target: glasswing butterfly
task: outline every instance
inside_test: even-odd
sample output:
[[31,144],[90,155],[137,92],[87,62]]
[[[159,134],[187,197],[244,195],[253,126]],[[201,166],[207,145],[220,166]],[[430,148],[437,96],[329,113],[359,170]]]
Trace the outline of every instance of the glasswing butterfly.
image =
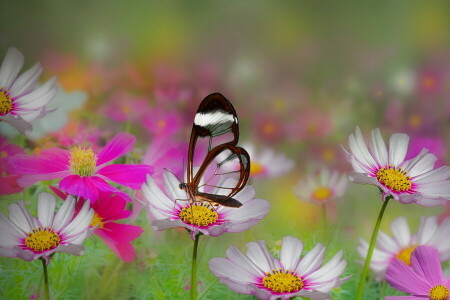
[[[196,113],[191,133],[188,153],[187,176],[187,182],[179,185],[180,189],[185,190],[192,202],[205,201],[213,205],[220,205],[230,207],[241,207],[242,203],[233,198],[247,183],[250,172],[250,157],[246,150],[237,146],[239,135],[239,127],[236,112],[229,100],[219,93],[213,93],[204,98],[200,104]],[[206,153],[198,170],[194,171],[194,157],[197,157],[202,146],[207,148]],[[215,189],[214,193],[207,193],[211,188]]]

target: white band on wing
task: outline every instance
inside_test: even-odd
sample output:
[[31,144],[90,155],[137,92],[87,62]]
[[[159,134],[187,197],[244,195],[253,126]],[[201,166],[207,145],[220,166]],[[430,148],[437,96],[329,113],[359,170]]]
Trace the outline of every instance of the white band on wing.
[[194,124],[200,126],[205,127],[210,125],[215,124],[230,122],[236,122],[237,124],[237,118],[236,118],[231,114],[225,112],[217,111],[213,113],[197,113],[194,120]]

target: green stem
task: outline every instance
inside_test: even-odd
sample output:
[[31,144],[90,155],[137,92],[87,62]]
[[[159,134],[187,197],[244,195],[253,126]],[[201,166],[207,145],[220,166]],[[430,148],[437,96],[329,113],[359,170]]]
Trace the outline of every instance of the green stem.
[[200,234],[196,234],[195,237],[193,251],[192,261],[191,278],[190,294],[190,298],[191,300],[195,300],[196,299],[197,289],[197,253],[198,245]]
[[388,196],[385,201],[384,201],[377,220],[371,239],[365,263],[362,274],[360,280],[356,296],[356,300],[358,300],[362,299],[364,285],[366,280],[367,275],[373,252],[382,218],[386,207],[389,201],[392,197],[393,196]]
[[47,265],[45,259],[41,259],[43,265],[44,281],[44,285],[45,299],[48,300],[50,299],[49,290],[48,278],[48,274]]

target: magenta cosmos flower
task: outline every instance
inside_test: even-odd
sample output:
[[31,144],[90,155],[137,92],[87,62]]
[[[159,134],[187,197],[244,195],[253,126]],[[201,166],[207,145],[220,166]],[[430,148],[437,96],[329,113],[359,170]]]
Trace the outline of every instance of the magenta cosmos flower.
[[111,161],[129,152],[133,147],[136,139],[131,135],[127,133],[120,133],[110,140],[100,153],[96,154],[91,148],[84,148],[76,146],[69,150],[65,150],[57,148],[50,148],[43,150],[39,156],[16,155],[11,159],[11,163],[18,174],[23,175],[17,182],[23,186],[28,186],[38,181],[49,180],[61,178],[62,179],[59,183],[59,188],[66,193],[87,199],[94,203],[99,197],[99,191],[115,193],[120,195],[130,201],[130,196],[109,184],[107,181],[111,181],[136,190],[140,189],[145,180],[147,174],[153,174],[153,167],[146,165],[134,165],[118,164],[106,165]]
[[24,58],[21,52],[14,48],[9,48],[0,68],[0,121],[4,121],[23,133],[32,129],[31,122],[38,118],[43,117],[47,112],[45,106],[53,99],[56,94],[56,77],[52,78],[38,88],[37,83],[43,70],[42,66],[38,63],[18,77],[18,74],[24,63]]
[[13,204],[9,206],[9,219],[0,213],[0,255],[7,257],[17,257],[27,260],[45,259],[48,265],[51,254],[58,252],[64,252],[76,255],[80,255],[84,253],[84,248],[81,244],[87,236],[89,227],[91,223],[94,213],[87,202],[75,217],[75,198],[70,195],[55,214],[56,200],[52,195],[45,193],[40,193],[38,201],[38,218],[31,216],[26,209],[22,201]]
[[17,180],[20,177],[16,174],[14,174],[14,169],[9,167],[8,161],[9,157],[13,156],[17,154],[23,154],[24,150],[20,147],[16,145],[7,143],[7,140],[0,136],[0,179],[1,183],[0,190],[0,195],[4,195],[17,193],[23,190],[24,188],[18,185]]
[[409,266],[402,261],[398,259],[394,261],[388,266],[386,274],[386,281],[393,287],[398,290],[411,294],[410,296],[387,296],[385,300],[415,300],[413,299],[422,300],[426,299],[433,300],[446,300],[450,299],[450,277],[445,278],[441,267],[438,250],[429,246],[418,246],[413,252],[411,256],[411,266]]
[[[255,194],[253,187],[249,186],[245,187],[237,194],[233,197],[244,205],[239,208],[235,208],[220,206],[215,207],[208,203],[199,201],[192,203],[188,201],[189,197],[187,193],[179,187],[180,183],[178,179],[170,172],[166,171],[163,175],[165,189],[166,193],[162,191],[151,176],[147,176],[147,183],[142,186],[145,207],[153,219],[152,228],[156,230],[164,230],[170,228],[184,227],[190,231],[193,240],[196,234],[201,233],[205,235],[218,236],[226,232],[241,232],[246,230],[260,221],[269,212],[269,203],[265,200],[253,198]],[[214,188],[208,193],[218,194],[218,191]],[[228,184],[226,186],[232,186]]]
[[289,236],[283,238],[279,259],[275,258],[268,250],[264,240],[247,243],[247,251],[246,256],[234,247],[229,247],[226,253],[228,258],[214,258],[210,260],[209,267],[212,273],[231,289],[239,293],[254,295],[260,299],[290,299],[294,297],[306,297],[310,299],[331,299],[329,293],[334,288],[339,286],[345,279],[339,278],[346,266],[346,262],[342,257],[342,251],[338,252],[329,262],[321,267],[324,260],[325,247],[319,243],[302,258],[300,256],[303,250],[303,244],[299,239]]
[[350,134],[349,141],[350,152],[347,152],[348,158],[352,165],[354,170],[350,175],[350,179],[355,182],[371,184],[380,188],[383,194],[385,200],[389,195],[402,203],[415,203],[425,206],[433,206],[442,205],[450,200],[450,182],[448,178],[450,175],[450,167],[446,166],[434,169],[434,164],[436,160],[436,156],[424,149],[415,157],[409,160],[405,160],[408,148],[409,137],[405,134],[397,133],[391,136],[389,142],[389,148],[387,148],[384,142],[379,129],[372,130],[371,137],[368,149],[365,143],[361,132],[358,127],[354,134]]
[[[120,258],[126,262],[130,262],[134,260],[135,256],[135,250],[130,241],[136,240],[143,232],[143,229],[139,226],[113,222],[115,221],[125,219],[130,217],[132,211],[126,210],[126,199],[118,195],[104,192],[100,192],[99,199],[93,203],[91,203],[91,207],[94,211],[94,215],[91,223],[89,233],[99,236],[108,247]],[[60,198],[65,199],[68,195],[56,188],[50,187],[54,193],[58,195]],[[77,214],[84,205],[85,200],[80,198],[75,208],[75,214]]]
[[[408,265],[411,265],[411,254],[419,245],[427,245],[438,249],[441,261],[445,261],[450,259],[450,227],[450,218],[445,219],[441,224],[438,224],[437,217],[422,217],[417,233],[411,234],[407,221],[404,217],[400,217],[391,222],[390,229],[391,227],[392,237],[381,231],[379,233],[377,239],[377,246],[374,250],[370,265],[370,267],[375,273],[377,279],[380,280],[384,277],[387,266],[395,259],[399,259]],[[366,258],[369,244],[361,238],[357,250],[361,257]]]

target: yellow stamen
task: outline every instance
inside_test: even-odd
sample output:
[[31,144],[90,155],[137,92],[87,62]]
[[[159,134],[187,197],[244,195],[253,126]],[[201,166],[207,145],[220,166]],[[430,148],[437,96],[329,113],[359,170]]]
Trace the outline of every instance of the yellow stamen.
[[276,270],[273,270],[267,273],[265,277],[263,278],[262,283],[265,287],[277,293],[283,293],[296,292],[302,289],[304,285],[302,280],[300,276],[296,275],[293,271],[280,269]]
[[97,157],[93,151],[90,147],[85,149],[77,146],[71,150],[70,155],[70,164],[71,172],[82,177],[94,175],[97,159]]
[[61,241],[60,237],[53,229],[45,227],[44,228],[38,227],[26,235],[28,235],[25,239],[25,245],[29,248],[37,252],[41,252],[55,248],[59,245]]
[[214,223],[218,220],[218,214],[212,205],[202,202],[195,202],[190,205],[185,207],[180,211],[179,216],[184,223],[203,227],[208,226]]
[[410,262],[411,255],[414,250],[417,246],[410,246],[401,250],[395,257],[401,260],[407,264],[407,265],[411,266],[411,260]]
[[91,223],[90,226],[91,227],[97,227],[98,229],[102,229],[104,225],[103,218],[101,217],[95,212]]
[[12,100],[9,94],[8,90],[0,88],[0,116],[3,116],[8,114],[12,109]]
[[431,300],[447,300],[450,294],[450,292],[448,288],[446,286],[442,285],[437,285],[433,287],[432,287],[429,292],[429,296]]
[[320,186],[322,187],[317,187],[314,191],[312,195],[314,199],[320,202],[322,202],[328,200],[333,194],[333,193],[328,187]]
[[380,168],[376,174],[377,179],[380,183],[394,191],[399,192],[405,192],[411,189],[412,185],[410,176],[407,176],[407,173],[399,167],[387,166],[387,167]]
[[252,161],[250,164],[250,174],[253,175],[258,175],[262,174],[265,170],[264,165],[263,167],[260,163],[254,162]]

